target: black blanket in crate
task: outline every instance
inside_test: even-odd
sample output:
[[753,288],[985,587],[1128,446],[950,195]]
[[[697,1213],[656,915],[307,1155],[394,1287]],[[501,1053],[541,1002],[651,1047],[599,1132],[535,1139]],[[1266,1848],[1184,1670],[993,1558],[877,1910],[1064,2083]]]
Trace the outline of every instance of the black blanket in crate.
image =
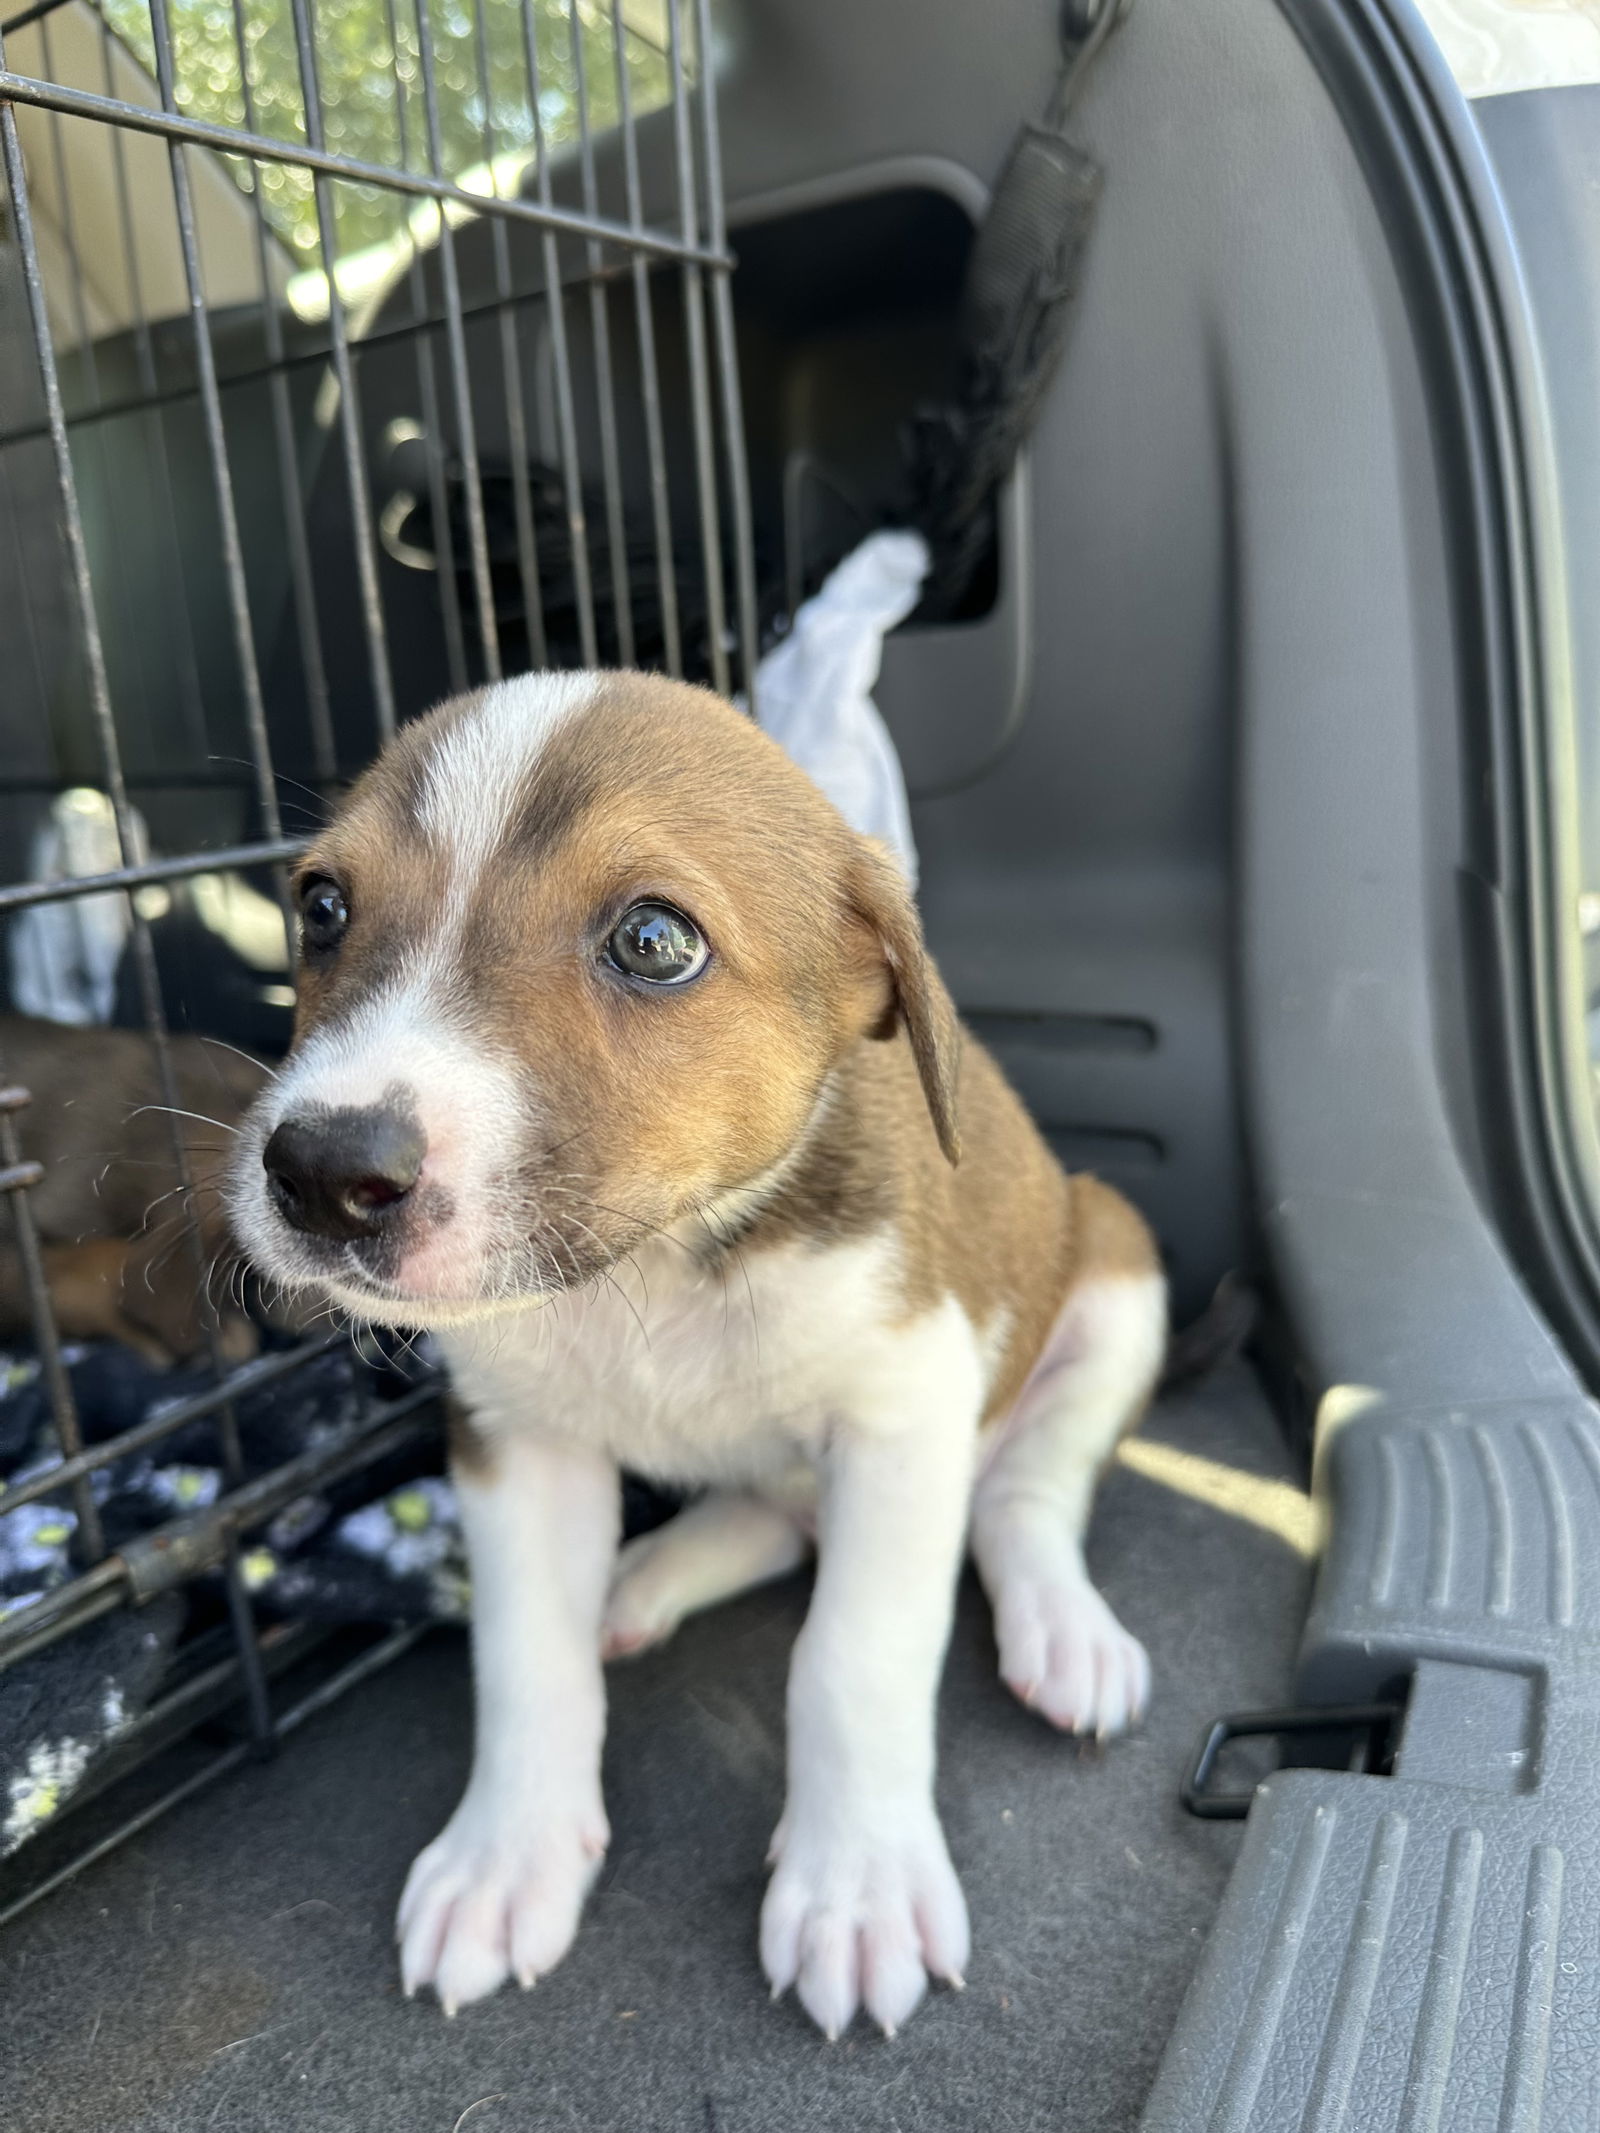
[[[464,1620],[469,1594],[452,1491],[440,1475],[437,1442],[290,1503],[244,1545],[240,1567],[260,1617],[338,1623]],[[156,1690],[181,1637],[198,1621],[221,1612],[220,1580],[212,1578],[139,1609],[122,1609],[88,1623],[10,1669],[0,1696],[0,1858],[15,1850],[67,1803],[100,1753],[123,1735]],[[238,1401],[235,1409],[247,1476],[261,1475],[325,1443],[331,1448],[366,1427],[407,1381],[390,1362],[369,1363],[347,1348],[335,1348]],[[93,1473],[92,1491],[109,1549],[215,1502],[224,1487],[216,1422],[206,1416]],[[67,1351],[84,1439],[102,1443],[205,1389],[203,1373],[155,1371],[127,1348],[96,1344]],[[0,1618],[73,1577],[74,1512],[63,1502],[35,1501],[0,1516]],[[15,1482],[46,1471],[62,1457],[36,1361],[0,1355],[0,1481]]]

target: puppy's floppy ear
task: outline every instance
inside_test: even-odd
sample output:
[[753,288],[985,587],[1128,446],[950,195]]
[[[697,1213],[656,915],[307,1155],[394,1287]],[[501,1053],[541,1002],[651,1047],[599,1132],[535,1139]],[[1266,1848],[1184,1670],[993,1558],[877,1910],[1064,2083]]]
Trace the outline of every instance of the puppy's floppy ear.
[[846,891],[852,913],[871,938],[876,1007],[864,1032],[875,1040],[892,1038],[902,1022],[907,1030],[922,1088],[942,1151],[952,1164],[959,1162],[958,1082],[961,1034],[954,1006],[927,951],[913,897],[900,868],[885,847],[865,836],[857,837]]

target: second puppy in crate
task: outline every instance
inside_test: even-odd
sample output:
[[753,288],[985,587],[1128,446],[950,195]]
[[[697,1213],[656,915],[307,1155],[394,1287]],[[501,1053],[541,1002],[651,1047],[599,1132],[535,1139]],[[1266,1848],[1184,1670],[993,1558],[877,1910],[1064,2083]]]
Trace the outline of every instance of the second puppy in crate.
[[[766,1972],[834,2036],[862,2003],[887,2031],[907,2018],[932,1975],[959,1984],[969,1951],[966,1910],[934,1806],[934,1709],[958,1570],[969,1541],[995,1609],[1001,1671],[1021,1698],[1063,1729],[1108,1735],[1138,1718],[1148,1692],[1146,1658],[1090,1584],[1080,1547],[1095,1477],[1149,1396],[1164,1355],[1165,1289],[1150,1236],[1130,1206],[1092,1178],[1064,1176],[995,1066],[957,1021],[898,871],[756,727],[707,693],[632,674],[525,677],[456,701],[406,728],[355,789],[299,871],[303,956],[295,1049],[241,1130],[229,1191],[240,1236],[264,1272],[379,1321],[438,1329],[460,1408],[454,1458],[473,1577],[478,1752],[461,1806],[412,1870],[398,1921],[406,1989],[432,1983],[448,2012],[514,1976],[529,1984],[565,1954],[609,1832],[600,1789],[604,1654],[665,1637],[684,1614],[819,1553],[816,1587],[789,1682],[788,1784],[759,1935]],[[619,1465],[707,1491],[666,1526],[617,1555]]]
[[[239,1362],[255,1352],[258,1338],[247,1316],[232,1309],[226,1292],[232,1253],[219,1190],[226,1152],[241,1114],[260,1089],[267,1069],[229,1047],[188,1033],[169,1039],[177,1116],[169,1113],[152,1047],[142,1033],[116,1028],[67,1026],[35,1017],[0,1014],[0,1073],[29,1094],[15,1114],[21,1154],[41,1168],[28,1200],[41,1241],[45,1277],[58,1330],[69,1339],[114,1339],[134,1348],[157,1368],[198,1353],[206,1340],[201,1284],[212,1283],[221,1352]],[[30,1304],[19,1249],[0,1243],[0,1341],[31,1332]],[[184,1149],[186,1190],[175,1160],[174,1133]],[[198,1236],[198,1259],[187,1229],[191,1221]]]

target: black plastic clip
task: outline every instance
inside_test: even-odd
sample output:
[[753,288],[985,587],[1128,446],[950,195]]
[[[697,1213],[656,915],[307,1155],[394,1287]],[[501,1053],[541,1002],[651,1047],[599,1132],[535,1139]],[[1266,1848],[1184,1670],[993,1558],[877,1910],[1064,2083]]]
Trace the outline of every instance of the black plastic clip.
[[[1207,1789],[1223,1748],[1231,1741],[1247,1738],[1318,1738],[1315,1752],[1304,1759],[1316,1767],[1343,1768],[1354,1774],[1388,1775],[1391,1769],[1403,1706],[1396,1702],[1362,1705],[1318,1707],[1249,1713],[1217,1719],[1207,1728],[1181,1789],[1182,1804],[1193,1816],[1211,1820],[1243,1820],[1248,1813],[1253,1792],[1213,1792]],[[1341,1740],[1348,1738],[1348,1754],[1339,1756]]]

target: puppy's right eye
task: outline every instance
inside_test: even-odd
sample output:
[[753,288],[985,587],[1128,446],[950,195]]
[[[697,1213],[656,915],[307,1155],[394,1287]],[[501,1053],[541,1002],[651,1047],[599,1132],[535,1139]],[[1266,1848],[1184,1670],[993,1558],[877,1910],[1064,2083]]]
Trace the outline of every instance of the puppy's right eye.
[[299,896],[303,946],[306,952],[313,955],[331,950],[338,944],[349,924],[350,913],[347,899],[338,885],[328,878],[316,878],[305,884]]

